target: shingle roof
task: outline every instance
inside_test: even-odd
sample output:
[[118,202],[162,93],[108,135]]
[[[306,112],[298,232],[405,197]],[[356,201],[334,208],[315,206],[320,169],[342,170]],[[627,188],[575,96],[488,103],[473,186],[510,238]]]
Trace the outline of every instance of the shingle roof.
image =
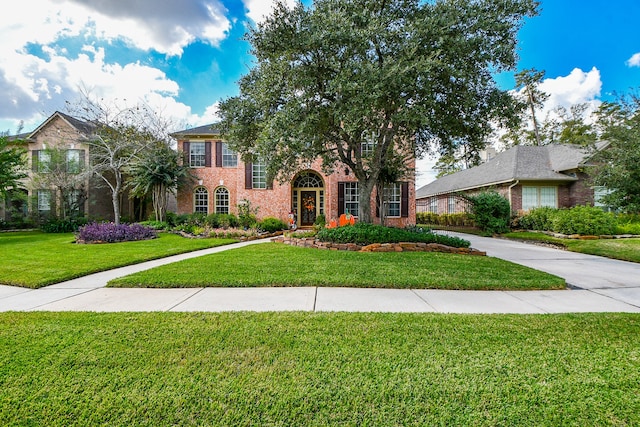
[[546,146],[516,146],[499,154],[488,162],[453,174],[442,177],[418,189],[415,195],[418,199],[451,192],[463,191],[521,180],[526,181],[555,181],[564,182],[578,180],[574,176],[563,173],[577,169],[588,156],[589,151],[579,146],[569,145],[548,145]]
[[176,132],[170,135],[174,137],[197,136],[220,136],[220,131],[215,128],[216,122],[211,124],[205,125]]

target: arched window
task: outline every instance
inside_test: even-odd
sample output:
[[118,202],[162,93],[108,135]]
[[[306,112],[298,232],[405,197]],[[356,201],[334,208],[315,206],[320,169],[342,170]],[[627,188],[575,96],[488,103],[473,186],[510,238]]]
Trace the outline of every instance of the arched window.
[[229,214],[229,192],[225,187],[220,187],[215,190],[215,213],[225,214]]
[[298,176],[294,183],[293,188],[323,188],[323,183],[322,178],[316,174],[312,172],[306,172]]
[[197,187],[194,191],[194,213],[201,213],[208,214],[208,192],[206,188],[202,187]]

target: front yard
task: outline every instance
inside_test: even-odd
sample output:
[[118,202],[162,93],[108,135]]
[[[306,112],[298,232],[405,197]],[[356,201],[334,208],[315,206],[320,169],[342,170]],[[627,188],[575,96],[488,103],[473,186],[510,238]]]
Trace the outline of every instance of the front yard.
[[107,244],[75,244],[73,233],[51,234],[34,231],[30,232],[20,232],[0,233],[0,284],[37,288],[97,272],[173,255],[236,242],[230,239],[187,239],[171,234],[161,233],[157,239],[141,241]]
[[0,425],[84,426],[89,425],[265,425],[282,426],[373,425],[427,425],[526,426],[559,425],[591,426],[640,425],[640,316],[631,314],[523,315],[478,316],[474,315],[309,313],[132,313],[110,314],[82,313],[1,313],[0,318]]

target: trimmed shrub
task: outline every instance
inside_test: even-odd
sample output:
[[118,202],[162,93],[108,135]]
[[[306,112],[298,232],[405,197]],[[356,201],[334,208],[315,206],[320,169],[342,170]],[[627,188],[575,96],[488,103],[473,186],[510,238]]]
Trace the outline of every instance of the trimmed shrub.
[[87,218],[82,217],[80,218],[67,218],[63,219],[55,218],[48,218],[45,222],[41,224],[41,230],[46,233],[63,233],[76,232],[82,226],[86,225],[88,222]]
[[438,243],[458,248],[471,246],[469,241],[455,237],[435,234],[418,227],[414,229],[403,229],[372,224],[364,223],[356,223],[355,225],[335,228],[327,228],[320,230],[317,234],[318,240],[326,242],[339,243],[352,243],[360,245],[367,245],[375,243],[423,242],[424,243]]
[[76,242],[81,243],[112,243],[130,241],[147,240],[158,237],[156,231],[140,224],[124,224],[116,225],[113,223],[97,223],[95,222],[79,228],[76,238]]
[[609,235],[615,232],[617,224],[615,218],[612,214],[605,212],[600,208],[588,206],[576,206],[570,209],[562,209],[558,210],[552,219],[552,231],[563,234],[596,235]]
[[528,230],[545,231],[550,231],[552,228],[552,220],[558,210],[556,209],[548,207],[540,207],[532,209],[524,215],[517,218],[516,219],[513,224],[514,228],[519,228]]
[[508,232],[511,216],[511,208],[508,200],[497,192],[493,191],[487,191],[474,196],[467,196],[468,200],[472,202],[470,208],[472,212],[472,218],[478,228],[484,232],[492,234],[496,234]]
[[273,217],[266,217],[259,222],[258,221],[257,228],[264,232],[273,233],[278,231],[287,230],[289,226],[285,222],[277,218]]

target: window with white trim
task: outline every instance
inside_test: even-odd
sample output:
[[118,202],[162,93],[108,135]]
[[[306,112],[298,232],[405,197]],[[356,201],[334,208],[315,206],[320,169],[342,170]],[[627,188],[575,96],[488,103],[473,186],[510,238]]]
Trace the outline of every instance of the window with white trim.
[[237,167],[238,158],[237,153],[229,148],[227,143],[222,143],[222,167]]
[[206,188],[202,187],[197,187],[194,191],[194,213],[201,213],[208,214],[208,192]]
[[51,164],[51,153],[46,150],[38,150],[37,161],[38,163],[36,171],[46,173],[50,172]]
[[189,147],[189,165],[192,167],[205,167],[205,142],[190,142]]
[[368,134],[363,133],[363,136],[360,148],[361,148],[361,155],[364,157],[372,155],[374,153],[377,142],[375,134],[371,133],[366,133]]
[[215,192],[215,213],[224,214],[229,214],[229,191],[223,187],[218,187]]
[[384,199],[385,217],[401,217],[401,183],[393,183],[385,186],[384,191]]
[[70,149],[66,151],[66,168],[67,172],[72,174],[79,173],[81,168],[81,153],[83,153],[83,150]]
[[359,201],[358,182],[345,182],[344,187],[344,212],[352,215],[358,217],[359,215]]
[[51,191],[42,189],[37,191],[37,206],[38,212],[42,214],[49,213],[51,210]]
[[432,213],[437,213],[438,202],[438,198],[434,196],[429,199],[429,212]]
[[262,161],[258,160],[252,164],[252,188],[257,189],[267,189],[266,170],[266,163]]
[[557,208],[558,205],[557,200],[557,187],[546,186],[542,187],[524,186],[522,188],[522,210],[528,210],[540,207],[546,207]]
[[456,211],[456,197],[452,195],[449,195],[448,198],[448,213],[451,214],[455,213]]

